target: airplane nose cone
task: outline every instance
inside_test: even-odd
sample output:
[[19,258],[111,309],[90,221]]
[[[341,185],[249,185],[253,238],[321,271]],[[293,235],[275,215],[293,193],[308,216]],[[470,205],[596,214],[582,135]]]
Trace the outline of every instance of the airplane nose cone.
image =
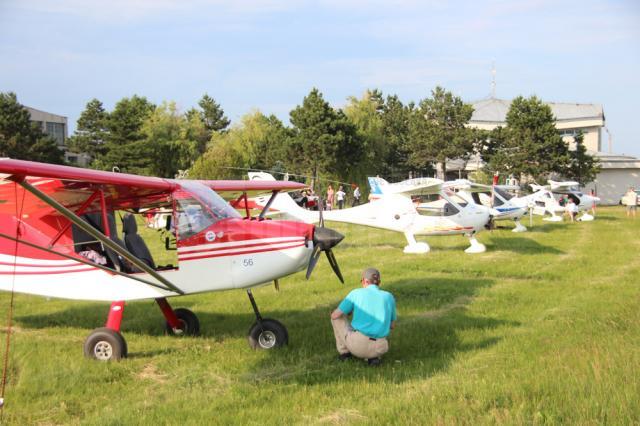
[[322,250],[329,250],[338,244],[344,239],[344,235],[343,235],[336,231],[328,228],[320,227],[316,227],[314,232],[313,243],[314,241],[314,246],[318,246]]

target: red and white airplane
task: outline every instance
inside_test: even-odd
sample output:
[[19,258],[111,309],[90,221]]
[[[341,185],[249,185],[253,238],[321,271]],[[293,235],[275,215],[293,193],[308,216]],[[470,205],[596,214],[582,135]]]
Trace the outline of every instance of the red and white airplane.
[[[243,217],[217,193],[223,193],[228,200],[268,193],[274,198],[277,192],[301,189],[304,185],[292,182],[175,180],[107,172],[0,158],[0,290],[61,298],[112,302],[106,325],[93,331],[85,341],[84,351],[87,356],[102,360],[118,359],[127,356],[127,344],[119,331],[126,300],[155,299],[165,317],[169,334],[197,334],[200,327],[197,315],[186,309],[172,309],[166,298],[175,296],[232,289],[246,289],[257,320],[249,332],[249,343],[254,348],[267,349],[284,345],[288,340],[287,330],[279,321],[262,318],[250,289],[278,279],[306,268],[309,275],[324,250],[334,271],[342,282],[341,273],[331,249],[343,239],[342,235],[330,229],[298,222],[269,220],[264,217],[269,205],[256,217]],[[157,266],[143,239],[137,233],[136,214],[149,208],[169,209],[173,212],[167,229],[176,240],[177,264]],[[123,214],[123,242],[117,235],[114,212]]]

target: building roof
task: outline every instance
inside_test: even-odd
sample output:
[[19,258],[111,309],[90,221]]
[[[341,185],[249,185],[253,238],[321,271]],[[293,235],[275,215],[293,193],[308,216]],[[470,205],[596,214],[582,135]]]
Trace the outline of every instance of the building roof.
[[58,122],[66,122],[68,117],[44,111],[38,109],[23,105],[24,108],[28,110],[31,116],[34,117],[38,118],[47,117]]
[[600,163],[602,169],[640,169],[640,159],[629,155],[621,154],[615,154],[602,152],[598,152],[588,151],[588,154],[592,155],[598,159]]
[[[596,104],[560,103],[552,103],[546,102],[545,104],[550,106],[557,121],[567,121],[591,119],[596,119],[604,121],[604,114],[602,105]],[[474,112],[470,122],[501,123],[506,123],[506,116],[512,101],[494,98],[490,98],[472,102],[470,103],[474,108]]]

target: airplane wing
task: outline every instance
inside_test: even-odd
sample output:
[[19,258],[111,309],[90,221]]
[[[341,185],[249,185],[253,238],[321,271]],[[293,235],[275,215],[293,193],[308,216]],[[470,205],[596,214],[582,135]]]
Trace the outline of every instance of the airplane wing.
[[443,180],[432,178],[418,178],[407,180],[393,184],[389,184],[381,178],[368,177],[369,183],[375,193],[379,195],[397,194],[406,196],[408,197],[422,195],[436,194],[442,190]]
[[568,193],[574,191],[579,187],[579,183],[574,181],[563,181],[561,182],[550,180],[548,182],[550,186],[550,191],[558,193]]
[[[82,205],[98,190],[102,190],[108,209],[129,209],[166,204],[168,195],[179,186],[176,183],[166,179],[108,172],[64,166],[9,159],[0,159],[0,213],[15,214],[16,210],[15,202],[10,202],[15,196],[12,182],[22,180],[45,192],[68,209]],[[19,206],[23,214],[41,216],[52,213],[55,209],[38,198],[25,198],[24,202]],[[100,204],[97,198],[85,208],[85,212],[100,211]]]
[[252,180],[229,180],[225,181],[213,180],[200,181],[218,193],[224,198],[228,200],[234,200],[246,193],[248,197],[255,197],[268,194],[275,192],[284,192],[300,190],[307,188],[308,186],[304,184],[290,181]]
[[[158,178],[107,172],[18,160],[0,159],[0,280],[0,289],[7,289],[4,278],[18,275],[22,278],[51,269],[53,274],[70,273],[64,285],[46,286],[47,280],[24,281],[23,292],[75,299],[106,300],[113,296],[120,300],[181,294],[181,290],[154,269],[128,251],[115,235],[110,235],[109,228],[115,229],[114,225],[104,227],[104,233],[88,223],[81,215],[97,213],[99,223],[107,223],[109,211],[170,205],[172,193],[181,188],[175,181]],[[146,274],[133,275],[89,261],[78,254],[69,228],[73,225],[124,259]],[[112,278],[108,286],[96,284],[105,273]],[[89,272],[93,278],[78,283],[82,276],[73,272]],[[14,263],[20,260],[20,271],[8,266],[13,258]]]

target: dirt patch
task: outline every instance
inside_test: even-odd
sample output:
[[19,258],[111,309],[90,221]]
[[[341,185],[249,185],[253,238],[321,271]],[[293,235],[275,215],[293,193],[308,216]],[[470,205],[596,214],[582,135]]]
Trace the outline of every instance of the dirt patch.
[[137,374],[137,378],[142,379],[150,380],[159,383],[165,383],[167,380],[167,375],[158,372],[157,367],[153,364],[147,364],[142,371]]
[[353,409],[341,409],[341,410],[334,412],[324,416],[317,419],[316,424],[343,424],[351,421],[358,420],[363,420],[367,417],[363,415],[357,410]]

